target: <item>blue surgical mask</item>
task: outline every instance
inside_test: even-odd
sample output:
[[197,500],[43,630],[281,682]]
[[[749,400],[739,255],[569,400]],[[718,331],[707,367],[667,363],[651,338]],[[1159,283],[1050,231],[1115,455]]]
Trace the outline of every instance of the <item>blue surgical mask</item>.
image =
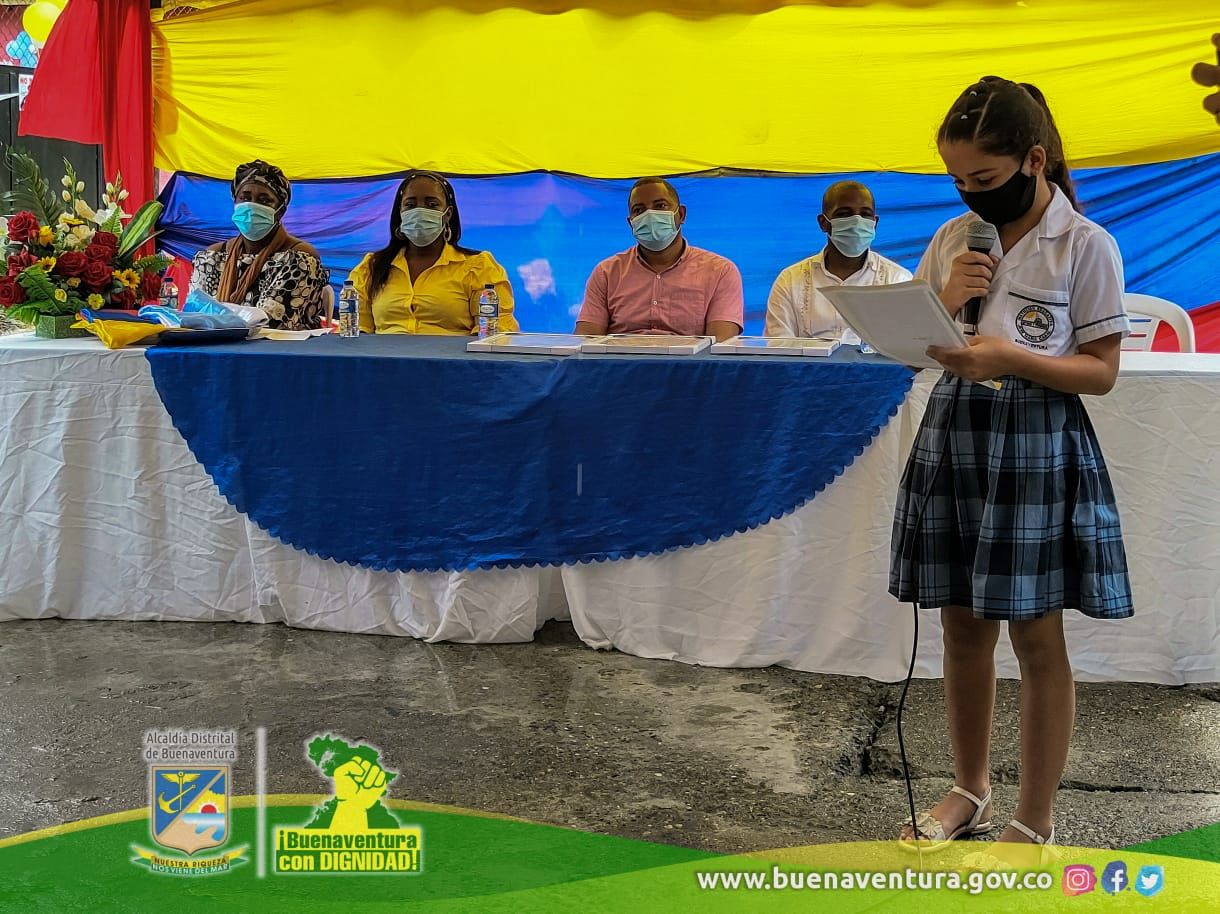
[[235,205],[232,221],[242,235],[249,240],[255,242],[262,240],[273,230],[276,224],[276,210],[270,207],[252,202],[240,202]]
[[630,219],[630,224],[636,241],[647,250],[657,252],[664,250],[672,244],[680,230],[675,224],[675,215],[672,211],[660,210],[648,210]]
[[876,224],[874,219],[860,215],[830,219],[831,226],[830,239],[835,248],[846,257],[855,258],[865,253],[870,247],[876,232]]
[[442,233],[444,226],[444,211],[439,211],[422,207],[416,207],[402,210],[400,214],[400,233],[413,244],[420,247],[424,247],[432,243]]

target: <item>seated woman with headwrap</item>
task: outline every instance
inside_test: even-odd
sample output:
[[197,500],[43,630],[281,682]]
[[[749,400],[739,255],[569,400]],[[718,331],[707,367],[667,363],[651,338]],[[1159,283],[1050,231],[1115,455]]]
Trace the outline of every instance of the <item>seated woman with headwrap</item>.
[[225,303],[259,307],[269,315],[269,327],[296,330],[320,327],[329,275],[314,247],[286,232],[281,221],[291,198],[291,186],[280,169],[258,160],[239,166],[231,186],[234,203],[233,221],[241,234],[198,253],[193,260],[192,289],[198,289]]
[[406,175],[397,190],[389,220],[389,242],[385,247],[366,256],[350,275],[360,298],[360,327],[363,332],[468,335],[477,332],[478,300],[486,284],[492,284],[499,297],[499,331],[510,332],[519,329],[513,313],[512,289],[504,268],[487,252],[459,246],[462,228],[453,187],[442,174],[417,170]]

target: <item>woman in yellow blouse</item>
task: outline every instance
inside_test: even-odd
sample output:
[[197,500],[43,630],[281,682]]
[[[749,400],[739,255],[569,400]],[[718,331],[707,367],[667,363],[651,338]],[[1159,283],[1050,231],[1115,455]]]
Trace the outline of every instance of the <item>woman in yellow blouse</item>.
[[386,247],[365,256],[350,276],[360,296],[360,327],[363,332],[468,335],[477,332],[478,299],[486,284],[493,284],[499,296],[499,330],[517,331],[511,286],[504,268],[489,254],[459,246],[461,225],[454,192],[447,178],[433,172],[417,171],[409,173],[399,185],[390,219],[390,240]]

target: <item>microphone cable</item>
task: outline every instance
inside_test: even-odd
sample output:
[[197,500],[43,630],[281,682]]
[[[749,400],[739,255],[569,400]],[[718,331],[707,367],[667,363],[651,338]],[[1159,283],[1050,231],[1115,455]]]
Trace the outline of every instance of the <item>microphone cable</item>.
[[[906,752],[902,721],[908,695],[913,678],[917,655],[919,636],[919,616],[918,595],[917,591],[911,601],[913,613],[913,634],[910,660],[896,712],[896,730],[901,764],[905,786],[912,833],[912,840],[918,854],[919,868],[922,873],[924,851],[916,818],[913,784]],[[952,429],[952,419],[956,414],[964,378],[954,376],[955,386],[949,412],[949,419],[943,431],[934,469],[921,499],[914,526],[916,532],[921,529],[925,511],[935,483],[942,469],[946,452],[950,444],[950,436]]]

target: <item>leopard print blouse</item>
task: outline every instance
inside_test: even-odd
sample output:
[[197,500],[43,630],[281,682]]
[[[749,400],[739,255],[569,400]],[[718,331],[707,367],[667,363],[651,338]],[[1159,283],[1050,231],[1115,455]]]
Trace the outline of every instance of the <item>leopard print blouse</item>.
[[[245,301],[236,304],[259,307],[268,314],[270,327],[290,330],[315,329],[321,326],[325,289],[329,282],[329,272],[313,254],[289,249],[272,255],[267,261],[258,280],[247,295]],[[227,255],[225,251],[203,250],[194,256],[191,288],[215,296]],[[240,254],[238,275],[254,261],[254,254]]]

